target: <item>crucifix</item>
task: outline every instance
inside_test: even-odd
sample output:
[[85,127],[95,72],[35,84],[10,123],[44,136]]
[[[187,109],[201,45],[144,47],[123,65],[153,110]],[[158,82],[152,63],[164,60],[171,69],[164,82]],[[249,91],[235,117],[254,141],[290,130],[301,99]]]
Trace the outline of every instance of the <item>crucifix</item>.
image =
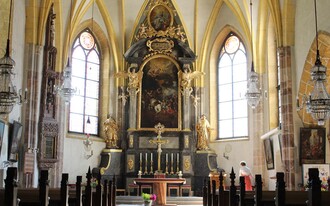
[[163,144],[167,144],[168,142],[168,140],[161,140],[162,136],[161,135],[164,131],[165,126],[160,123],[159,122],[156,126],[155,124],[155,131],[157,134],[157,138],[152,140],[149,140],[149,143],[154,144],[158,145],[157,146],[158,160],[157,172],[160,173],[162,172],[160,166],[160,161],[162,149],[161,150],[161,145]]

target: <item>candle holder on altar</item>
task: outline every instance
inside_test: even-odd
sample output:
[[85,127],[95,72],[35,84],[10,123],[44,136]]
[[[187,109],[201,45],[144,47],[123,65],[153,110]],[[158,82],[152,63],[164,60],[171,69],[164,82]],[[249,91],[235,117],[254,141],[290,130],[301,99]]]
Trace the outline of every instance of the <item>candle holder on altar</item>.
[[166,163],[165,174],[169,174],[168,169],[168,161],[166,161]]
[[174,173],[174,165],[172,160],[171,165],[171,173],[169,174],[173,175]]
[[150,161],[150,173],[148,174],[152,175],[153,173],[153,161]]
[[145,163],[144,175],[147,175],[148,173],[148,172],[147,169],[148,171],[147,166],[147,160]]

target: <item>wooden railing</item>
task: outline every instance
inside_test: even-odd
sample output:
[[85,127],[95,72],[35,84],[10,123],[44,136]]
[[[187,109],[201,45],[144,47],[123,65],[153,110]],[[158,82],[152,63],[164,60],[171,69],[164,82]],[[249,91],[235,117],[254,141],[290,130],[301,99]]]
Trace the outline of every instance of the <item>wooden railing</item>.
[[48,171],[44,170],[41,171],[39,181],[39,188],[17,188],[17,168],[11,167],[7,169],[7,175],[5,181],[5,189],[0,189],[0,205],[7,206],[68,206],[72,205],[77,206],[115,206],[115,200],[116,202],[115,193],[116,189],[115,178],[110,181],[104,180],[103,187],[101,184],[101,175],[98,175],[97,180],[98,184],[94,190],[91,185],[92,174],[89,168],[87,175],[86,174],[87,181],[84,191],[82,188],[82,177],[77,175],[77,180],[75,186],[75,190],[69,190],[68,181],[69,175],[65,173],[62,174],[61,187],[59,188],[49,188]]
[[[330,191],[321,192],[321,181],[319,177],[319,171],[315,168],[311,168],[309,171],[309,187],[308,191],[286,191],[285,188],[284,173],[276,173],[276,191],[264,191],[262,187],[263,184],[261,175],[255,175],[255,184],[254,191],[245,191],[245,186],[244,177],[239,177],[239,190],[235,184],[235,174],[232,168],[230,176],[231,183],[230,184],[229,190],[224,190],[223,186],[223,178],[221,173],[219,177],[220,184],[219,188],[215,188],[215,181],[211,182],[205,177],[203,189],[203,206],[304,206],[330,206]],[[328,185],[330,184],[330,180],[328,180]],[[210,187],[211,183],[213,187]]]

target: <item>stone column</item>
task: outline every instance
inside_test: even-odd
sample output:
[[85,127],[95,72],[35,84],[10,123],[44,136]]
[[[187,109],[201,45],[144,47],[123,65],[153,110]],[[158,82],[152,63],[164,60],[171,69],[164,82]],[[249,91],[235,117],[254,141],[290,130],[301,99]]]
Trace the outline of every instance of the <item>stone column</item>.
[[185,130],[189,130],[190,128],[190,116],[191,118],[190,111],[190,97],[191,91],[187,88],[182,91],[184,93],[182,94],[183,100],[183,129]]
[[135,88],[130,88],[129,91],[130,100],[129,109],[129,128],[132,129],[136,129],[136,111],[137,95],[137,89]]
[[287,46],[288,47],[281,47],[277,49],[279,59],[280,75],[280,79],[281,111],[281,116],[282,122],[281,126],[282,134],[282,155],[284,167],[285,176],[285,180],[287,188],[287,190],[293,190],[295,186],[295,179],[294,162],[295,158],[294,137],[293,116],[292,82],[291,47]]

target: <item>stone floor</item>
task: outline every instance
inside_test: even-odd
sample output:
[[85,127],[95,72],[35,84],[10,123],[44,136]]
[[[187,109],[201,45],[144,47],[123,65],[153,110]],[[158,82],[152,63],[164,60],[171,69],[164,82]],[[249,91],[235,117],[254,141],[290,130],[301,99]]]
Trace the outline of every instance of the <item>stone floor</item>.
[[[167,204],[170,205],[185,206],[189,205],[196,206],[202,206],[203,204],[203,202],[202,197],[193,197],[195,196],[190,197],[186,196],[188,197],[167,197]],[[134,205],[139,206],[144,206],[143,201],[140,196],[117,196],[116,199],[116,205],[119,206],[130,206]]]

